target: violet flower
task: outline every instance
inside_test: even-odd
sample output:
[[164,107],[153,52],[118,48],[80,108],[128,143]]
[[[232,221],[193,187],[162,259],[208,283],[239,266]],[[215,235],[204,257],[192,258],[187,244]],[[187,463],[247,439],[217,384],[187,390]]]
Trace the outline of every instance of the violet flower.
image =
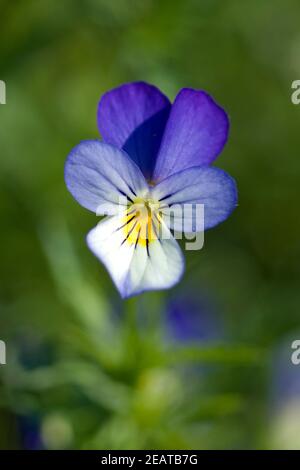
[[179,281],[184,271],[184,256],[172,233],[182,228],[181,214],[170,219],[166,215],[169,207],[187,204],[204,204],[205,215],[204,230],[213,227],[226,219],[237,204],[237,192],[234,180],[222,170],[209,166],[223,149],[228,137],[229,123],[226,113],[207,93],[186,88],[180,91],[173,104],[155,87],[142,81],[123,85],[105,94],[99,102],[98,111],[98,125],[103,141],[95,140],[83,141],[72,150],[67,159],[65,167],[65,178],[67,187],[76,200],[84,207],[100,215],[107,215],[87,236],[88,246],[106,267],[123,298],[138,294],[144,291],[170,288]]
[[223,329],[219,320],[216,314],[216,309],[208,297],[201,293],[196,296],[188,293],[183,294],[179,293],[171,297],[167,304],[165,320],[165,327],[168,339],[179,344],[190,343],[204,343],[208,341],[220,340],[223,335]]

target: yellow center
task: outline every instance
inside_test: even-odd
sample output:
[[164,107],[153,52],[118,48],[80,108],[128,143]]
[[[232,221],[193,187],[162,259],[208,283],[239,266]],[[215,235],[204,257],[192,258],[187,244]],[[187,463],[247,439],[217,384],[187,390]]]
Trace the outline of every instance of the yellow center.
[[147,248],[149,244],[158,239],[159,232],[161,221],[161,215],[159,212],[159,202],[151,199],[136,198],[126,211],[126,215],[122,221],[124,225],[122,225],[125,236],[125,240],[130,244],[140,245]]

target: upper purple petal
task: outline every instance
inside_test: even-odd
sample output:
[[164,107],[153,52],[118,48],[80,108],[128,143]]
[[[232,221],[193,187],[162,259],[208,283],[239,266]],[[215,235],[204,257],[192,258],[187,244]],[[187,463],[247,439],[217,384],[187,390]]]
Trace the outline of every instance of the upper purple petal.
[[148,188],[147,184],[140,170],[137,166],[128,156],[125,152],[110,145],[96,140],[82,141],[70,153],[66,161],[65,168],[65,180],[68,189],[75,199],[84,207],[99,214],[113,214],[117,213],[119,209],[119,205],[127,204],[127,198],[134,199],[137,194],[147,192]]
[[98,123],[98,127],[104,141],[119,148],[123,148],[141,169],[146,178],[151,179],[156,158],[170,110],[170,103],[167,97],[160,92],[156,87],[143,82],[135,82],[120,86],[104,94],[99,103],[97,117]]
[[172,174],[194,166],[209,165],[216,158],[223,148],[227,139],[229,127],[229,122],[226,112],[205,92],[184,88],[178,94],[173,105],[165,130],[154,171],[153,180],[160,181]]

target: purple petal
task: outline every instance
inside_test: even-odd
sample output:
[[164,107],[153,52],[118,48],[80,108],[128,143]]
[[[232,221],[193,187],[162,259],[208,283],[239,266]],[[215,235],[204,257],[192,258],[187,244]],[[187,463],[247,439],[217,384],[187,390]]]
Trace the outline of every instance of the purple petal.
[[171,111],[166,127],[157,159],[153,177],[154,180],[160,181],[172,174],[190,167],[206,165],[210,164],[216,158],[223,148],[227,140],[229,125],[229,121],[226,113],[207,93],[185,88],[180,91],[176,98]]
[[222,335],[222,329],[220,325],[214,308],[210,301],[205,294],[200,291],[196,293],[191,291],[184,294],[178,293],[177,289],[167,305],[166,312],[166,328],[168,337],[178,342],[209,341],[219,339]]
[[126,198],[134,199],[138,193],[140,195],[148,191],[148,187],[144,178],[140,170],[130,158],[123,151],[109,145],[96,140],[91,140],[82,142],[71,151],[66,161],[65,168],[65,180],[68,189],[75,199],[84,207],[99,214],[114,214],[118,212],[120,204],[123,198],[125,205],[127,202]]
[[119,148],[123,148],[138,165],[142,171],[146,178],[151,178],[156,158],[170,110],[170,103],[167,97],[162,94],[156,87],[143,82],[136,82],[123,85],[108,92],[101,99],[98,106],[98,127],[104,141]]
[[[167,178],[152,189],[152,198],[159,200],[169,208],[176,204],[180,206],[187,205],[204,204],[204,229],[211,228],[225,220],[233,210],[237,203],[237,191],[234,179],[222,170],[214,167],[193,167],[172,175]],[[185,210],[183,209],[180,213],[180,219],[175,215],[174,224],[173,229],[178,230],[183,227],[182,220]]]

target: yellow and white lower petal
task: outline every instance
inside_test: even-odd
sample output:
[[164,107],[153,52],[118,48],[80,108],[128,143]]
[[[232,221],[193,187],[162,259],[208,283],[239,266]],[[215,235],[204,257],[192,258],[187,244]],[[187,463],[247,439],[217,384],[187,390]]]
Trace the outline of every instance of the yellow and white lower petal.
[[122,213],[107,218],[102,221],[88,234],[87,241],[88,245],[92,251],[105,265],[120,293],[123,298],[138,294],[144,291],[170,288],[180,280],[184,270],[184,257],[178,244],[161,218],[158,211],[149,206],[155,202],[137,199],[133,205],[129,206],[127,210]]

